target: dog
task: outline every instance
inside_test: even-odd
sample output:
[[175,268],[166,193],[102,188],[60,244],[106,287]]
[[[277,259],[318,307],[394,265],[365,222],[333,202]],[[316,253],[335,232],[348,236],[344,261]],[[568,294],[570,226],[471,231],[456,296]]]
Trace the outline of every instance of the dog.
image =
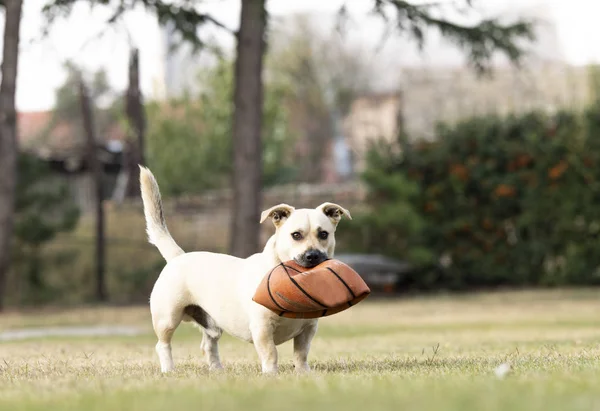
[[239,258],[225,254],[206,252],[184,252],[173,239],[167,228],[158,183],[149,169],[140,166],[140,182],[148,241],[156,247],[167,262],[154,285],[150,298],[150,308],[153,327],[158,340],[156,347],[162,373],[171,372],[174,368],[171,347],[172,335],[181,322],[193,322],[200,326],[203,334],[201,348],[210,370],[222,369],[218,346],[218,341],[224,332],[253,344],[260,360],[262,373],[275,375],[278,371],[278,354],[276,346],[293,339],[294,366],[298,372],[309,372],[310,368],[307,360],[312,340],[317,331],[318,319],[295,319],[283,318],[252,300],[255,290],[268,271],[280,263],[294,259],[301,266],[312,268],[334,256],[336,228],[343,215],[351,220],[350,212],[339,205],[327,202],[313,209],[298,209],[286,204],[280,204],[263,211],[260,217],[260,224],[270,218],[275,227],[275,232],[267,241],[263,251],[246,258]]

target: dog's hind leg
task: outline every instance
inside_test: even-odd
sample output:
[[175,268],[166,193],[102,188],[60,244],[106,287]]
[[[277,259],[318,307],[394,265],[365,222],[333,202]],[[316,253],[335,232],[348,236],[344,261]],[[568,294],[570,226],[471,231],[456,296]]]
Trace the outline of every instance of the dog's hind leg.
[[183,318],[183,312],[174,310],[166,313],[156,312],[152,312],[152,318],[154,330],[158,339],[156,346],[156,351],[158,355],[161,367],[161,371],[164,373],[172,371],[174,368],[174,363],[172,357],[171,342],[173,334]]
[[220,359],[219,351],[218,342],[222,334],[220,329],[218,333],[214,333],[214,330],[203,329],[203,338],[201,344],[201,348],[206,361],[211,371],[212,370],[219,370],[223,368]]
[[184,308],[184,313],[191,318],[202,328],[203,338],[200,346],[206,361],[211,370],[218,370],[223,368],[220,361],[218,346],[218,342],[222,334],[222,330],[216,323],[212,317],[201,307],[197,305],[189,305]]

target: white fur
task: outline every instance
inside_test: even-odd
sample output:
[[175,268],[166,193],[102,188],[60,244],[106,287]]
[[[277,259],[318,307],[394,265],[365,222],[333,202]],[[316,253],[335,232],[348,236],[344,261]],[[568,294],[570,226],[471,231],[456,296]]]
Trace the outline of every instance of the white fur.
[[[167,262],[155,284],[150,299],[150,305],[154,329],[158,339],[156,349],[160,362],[162,372],[172,371],[174,367],[171,351],[171,337],[181,321],[192,321],[191,317],[184,313],[185,307],[192,305],[199,306],[213,319],[216,326],[204,328],[201,346],[210,369],[222,368],[219,356],[218,341],[223,331],[245,341],[253,343],[260,359],[263,373],[276,373],[278,367],[276,346],[294,338],[294,365],[298,371],[309,371],[307,358],[311,342],[317,330],[317,319],[293,319],[283,318],[251,300],[259,283],[269,270],[281,262],[301,257],[307,249],[319,250],[332,259],[335,246],[334,231],[342,215],[351,218],[348,211],[333,203],[325,203],[315,209],[296,209],[283,203],[261,213],[261,223],[270,217],[276,228],[276,232],[267,242],[263,251],[243,259],[224,254],[205,252],[184,253],[169,234],[163,215],[159,187],[153,175],[148,169],[141,167],[140,181],[149,241],[157,247]],[[327,231],[329,235],[327,239],[318,238],[319,231]],[[292,233],[301,233],[301,239],[292,239]]]

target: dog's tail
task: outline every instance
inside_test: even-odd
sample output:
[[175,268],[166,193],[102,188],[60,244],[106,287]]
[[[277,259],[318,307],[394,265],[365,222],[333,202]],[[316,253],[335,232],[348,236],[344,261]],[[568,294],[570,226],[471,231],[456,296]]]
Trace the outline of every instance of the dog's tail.
[[148,237],[148,241],[156,246],[163,257],[168,261],[184,253],[172,237],[167,228],[166,222],[164,217],[161,196],[158,184],[154,176],[149,169],[140,166],[140,175],[141,195],[143,202],[146,225],[146,230]]

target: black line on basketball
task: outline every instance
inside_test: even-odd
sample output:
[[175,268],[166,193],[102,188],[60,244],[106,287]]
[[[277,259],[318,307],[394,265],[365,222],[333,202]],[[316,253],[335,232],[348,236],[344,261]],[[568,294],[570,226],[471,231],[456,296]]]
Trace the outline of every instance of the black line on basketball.
[[348,290],[353,298],[356,298],[356,296],[352,290],[344,280],[333,270],[329,267],[326,268],[335,275],[343,284]]
[[293,278],[289,273],[287,269],[287,266],[283,265],[285,271],[289,278],[296,287],[306,296],[314,302],[322,306],[322,307],[326,307],[327,306],[323,304],[314,298],[303,289]]
[[283,265],[288,268],[293,270],[298,273],[302,273],[302,272],[295,268],[290,266],[284,265],[286,264],[280,263]]
[[[300,311],[293,311],[294,312],[302,312],[306,310],[306,309],[310,309],[313,307],[308,307],[304,304],[290,300],[279,292],[276,291],[275,294],[276,295],[283,301],[289,305]],[[291,309],[287,311],[292,311],[292,310]]]
[[277,302],[274,298],[271,291],[270,284],[270,280],[272,273],[277,267],[277,266],[273,268],[269,274],[267,280],[267,287],[268,293],[271,299],[274,303],[279,309],[284,310],[284,308],[280,305]]
[[326,316],[326,314],[328,310],[326,309],[324,310],[323,311],[321,315],[322,316]]

